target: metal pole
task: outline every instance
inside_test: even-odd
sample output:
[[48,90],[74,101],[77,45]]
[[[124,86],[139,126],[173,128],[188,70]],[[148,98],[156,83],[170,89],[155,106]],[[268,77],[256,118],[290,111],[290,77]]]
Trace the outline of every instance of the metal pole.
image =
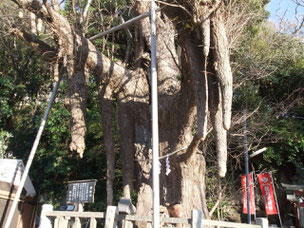
[[17,205],[27,177],[35,154],[41,137],[43,131],[45,126],[46,121],[52,105],[61,80],[61,78],[59,78],[52,91],[48,106],[45,112],[37,134],[33,145],[25,168],[17,191],[12,205],[10,209],[8,217],[4,228],[10,228],[10,225]]
[[254,152],[250,155],[248,156],[251,158],[252,158],[262,153],[267,150],[267,147],[265,147],[263,148],[258,150]]
[[150,20],[151,26],[151,64],[152,98],[152,149],[153,159],[152,163],[153,167],[153,174],[152,172],[153,178],[153,228],[159,228],[160,224],[159,211],[160,211],[159,186],[159,145],[158,112],[158,98],[157,81],[156,58],[156,29],[155,20],[156,16],[155,11],[156,6],[154,0],[151,0],[151,16]]
[[246,110],[244,110],[244,114],[245,118],[243,125],[244,129],[244,156],[246,180],[246,186],[247,204],[248,213],[247,216],[248,224],[251,224],[251,218],[250,201],[250,195],[249,178],[249,165],[248,148],[247,131],[246,112],[247,114]]
[[[255,195],[255,181],[254,183],[255,178],[255,174],[253,171],[251,174],[251,178],[253,186],[252,188],[253,192],[254,197]],[[254,216],[254,221],[256,225],[256,217],[257,219],[256,213],[256,209],[255,196],[254,199],[254,203],[253,204],[255,205]]]
[[[95,40],[104,36],[110,33],[112,33],[119,30],[127,27],[138,21],[151,15],[150,11],[140,15],[127,21],[124,23],[113,27],[108,30],[105,31],[101,33],[97,34],[90,38],[88,39],[91,41]],[[160,8],[156,8],[155,11],[160,11]]]

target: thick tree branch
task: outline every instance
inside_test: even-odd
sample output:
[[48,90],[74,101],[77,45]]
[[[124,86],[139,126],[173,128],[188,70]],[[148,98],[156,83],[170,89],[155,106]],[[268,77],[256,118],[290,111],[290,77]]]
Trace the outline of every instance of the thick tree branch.
[[112,122],[113,110],[112,93],[106,84],[102,85],[98,85],[98,94],[101,112],[102,118],[102,126],[104,134],[104,146],[106,154],[107,166],[107,181],[106,185],[107,197],[107,205],[113,205],[113,186],[115,174],[114,175],[115,169],[115,156],[114,145],[115,145],[113,125]]
[[54,62],[57,58],[58,50],[52,47],[46,43],[42,41],[35,35],[27,32],[23,29],[20,29],[16,27],[14,28],[12,28],[8,31],[12,34],[16,36],[20,39],[24,41],[30,46],[34,48],[34,50],[35,50],[41,53],[43,58],[50,62]]
[[222,100],[220,89],[220,86],[217,80],[214,75],[210,75],[208,76],[209,94],[209,107],[211,120],[213,128],[215,135],[216,150],[217,154],[218,172],[220,177],[224,177],[226,173],[227,169],[226,165],[227,161],[227,131],[224,129],[223,124]]
[[230,65],[229,54],[229,47],[224,24],[221,12],[218,10],[211,19],[211,31],[212,43],[214,46],[214,67],[221,89],[222,97],[223,125],[226,130],[230,129],[231,121],[231,111],[233,90],[232,86],[233,84],[232,73]]
[[201,62],[207,62],[204,52],[204,48],[200,47],[198,43],[194,40],[185,40],[185,46],[191,74],[192,78],[193,89],[195,94],[196,103],[197,119],[197,131],[192,140],[186,152],[183,157],[183,161],[184,159],[188,160],[197,149],[201,141],[204,140],[207,135],[207,126],[208,104],[208,88],[206,74],[205,75],[206,70],[204,64]]

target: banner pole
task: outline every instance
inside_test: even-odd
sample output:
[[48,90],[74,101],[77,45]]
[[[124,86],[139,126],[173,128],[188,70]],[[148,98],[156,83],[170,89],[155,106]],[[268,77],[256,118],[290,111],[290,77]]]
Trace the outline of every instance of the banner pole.
[[276,191],[272,175],[272,172],[270,172],[270,174],[273,190],[275,199],[277,210],[280,223],[280,226],[283,227],[282,222],[281,216],[280,213],[279,205],[278,203]]
[[246,182],[246,186],[247,204],[247,211],[248,209],[247,220],[248,224],[251,224],[251,216],[250,199],[250,194],[249,177],[249,163],[248,148],[247,131],[246,111],[246,109],[245,108],[244,113],[245,118],[243,123],[244,137],[244,158],[245,168]]
[[251,172],[251,178],[253,186],[252,189],[253,194],[254,198],[253,197],[254,212],[254,220],[256,223],[256,209],[255,194],[255,178],[254,177],[255,173],[253,172]]

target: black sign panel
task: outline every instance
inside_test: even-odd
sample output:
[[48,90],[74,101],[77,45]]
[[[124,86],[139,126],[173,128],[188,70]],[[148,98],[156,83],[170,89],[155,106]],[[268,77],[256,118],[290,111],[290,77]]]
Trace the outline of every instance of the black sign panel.
[[81,203],[94,202],[95,185],[97,180],[93,179],[94,180],[90,179],[92,180],[88,180],[70,181],[68,182],[68,186],[67,197],[66,199],[67,203]]

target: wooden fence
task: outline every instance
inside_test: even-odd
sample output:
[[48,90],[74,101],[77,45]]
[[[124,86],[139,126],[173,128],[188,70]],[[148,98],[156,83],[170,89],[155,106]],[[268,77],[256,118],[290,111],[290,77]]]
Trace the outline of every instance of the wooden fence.
[[[77,212],[57,211],[53,211],[51,207],[42,209],[41,218],[41,222],[39,228],[79,228],[83,227],[88,228],[96,228],[97,226],[97,219],[101,220],[98,224],[102,224],[102,227],[109,228],[116,228],[118,224],[123,228],[132,228],[134,223],[146,224],[146,227],[151,228],[152,220],[152,216],[145,216],[147,217],[132,215],[124,215],[118,214],[118,209],[114,206],[109,206],[106,212]],[[214,227],[241,228],[268,228],[268,226],[262,225],[253,225],[238,223],[219,221],[202,219],[202,212],[199,210],[193,210],[191,218],[160,218],[161,223],[166,227],[179,226],[197,228],[206,228],[210,226]],[[84,220],[87,222],[80,222]]]

